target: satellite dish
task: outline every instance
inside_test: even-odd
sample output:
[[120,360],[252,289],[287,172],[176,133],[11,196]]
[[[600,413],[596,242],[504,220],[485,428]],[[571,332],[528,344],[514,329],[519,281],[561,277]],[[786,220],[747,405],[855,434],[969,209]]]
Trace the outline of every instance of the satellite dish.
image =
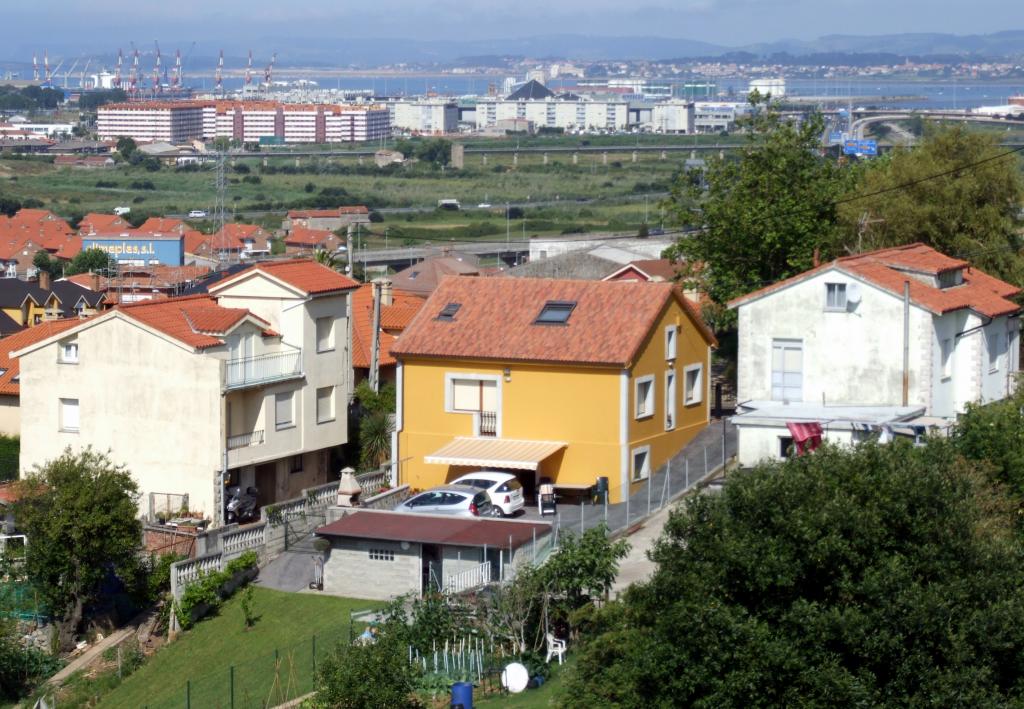
[[846,298],[848,303],[856,305],[861,301],[862,295],[861,287],[859,283],[848,283],[846,290]]
[[528,669],[522,664],[518,663],[511,663],[501,672],[501,684],[510,692],[516,694],[520,693],[525,690],[529,681]]

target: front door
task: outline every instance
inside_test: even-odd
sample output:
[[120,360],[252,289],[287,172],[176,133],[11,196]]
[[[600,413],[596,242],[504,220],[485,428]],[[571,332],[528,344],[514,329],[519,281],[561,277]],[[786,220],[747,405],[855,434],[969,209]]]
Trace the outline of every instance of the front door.
[[276,501],[277,489],[277,462],[258,465],[255,470],[255,486],[258,492],[257,498],[258,502],[261,507]]
[[422,581],[421,587],[424,594],[431,592],[440,592],[443,588],[443,579],[442,556],[440,547],[436,545],[426,544],[421,545]]

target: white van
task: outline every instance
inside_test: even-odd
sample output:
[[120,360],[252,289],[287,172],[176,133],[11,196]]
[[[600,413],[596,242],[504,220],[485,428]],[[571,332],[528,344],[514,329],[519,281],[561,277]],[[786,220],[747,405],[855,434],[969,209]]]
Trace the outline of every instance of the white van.
[[120,206],[113,209],[113,214],[117,216],[124,216],[130,213],[131,209],[132,208],[128,207]]
[[195,209],[197,210],[191,210],[188,214],[188,218],[192,219],[193,218],[205,218],[209,215],[205,210],[201,210]]

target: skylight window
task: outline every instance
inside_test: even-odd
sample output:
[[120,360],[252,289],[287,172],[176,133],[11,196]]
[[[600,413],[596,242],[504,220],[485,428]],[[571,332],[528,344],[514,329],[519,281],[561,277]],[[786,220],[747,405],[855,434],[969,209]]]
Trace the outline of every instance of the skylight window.
[[566,324],[573,310],[576,306],[576,301],[548,301],[544,306],[535,321],[535,324],[555,325]]
[[409,279],[411,280],[415,279],[419,276],[420,272],[418,271],[412,271],[409,275]]
[[452,321],[461,307],[461,303],[448,302],[440,312],[437,317],[438,320],[445,321]]

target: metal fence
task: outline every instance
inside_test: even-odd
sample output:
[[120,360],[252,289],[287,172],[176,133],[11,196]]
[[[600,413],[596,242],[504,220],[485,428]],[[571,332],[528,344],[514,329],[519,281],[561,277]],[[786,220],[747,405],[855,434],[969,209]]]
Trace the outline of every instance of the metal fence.
[[149,509],[148,512],[148,521],[152,522],[156,521],[158,515],[162,514],[168,518],[176,517],[183,511],[188,511],[189,503],[189,494],[151,492],[148,496]]
[[268,354],[231,360],[225,362],[225,387],[230,389],[242,387],[289,378],[301,374],[301,349],[297,349],[278,353]]

